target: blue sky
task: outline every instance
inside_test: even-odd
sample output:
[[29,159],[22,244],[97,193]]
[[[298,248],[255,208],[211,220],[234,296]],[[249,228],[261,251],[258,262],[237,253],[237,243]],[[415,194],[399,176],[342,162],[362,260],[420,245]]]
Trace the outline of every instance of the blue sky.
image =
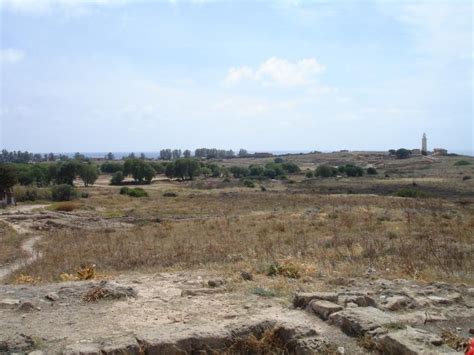
[[210,147],[257,150],[321,150],[352,149],[385,150],[391,148],[419,146],[422,133],[427,132],[429,148],[438,147],[466,151],[473,151],[473,6],[471,1],[240,1],[40,0],[0,0],[1,24],[0,63],[1,67],[0,148],[45,152],[54,151],[154,151],[168,147],[184,148]]

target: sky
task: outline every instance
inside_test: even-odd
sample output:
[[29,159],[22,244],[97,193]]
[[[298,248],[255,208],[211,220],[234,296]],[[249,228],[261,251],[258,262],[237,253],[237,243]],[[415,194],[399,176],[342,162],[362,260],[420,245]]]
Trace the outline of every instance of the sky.
[[473,151],[473,3],[469,1],[260,1],[176,0],[172,1],[112,0],[0,0],[0,149],[40,152],[155,151],[164,148],[193,149],[203,147],[265,151],[387,150],[391,148],[420,148],[423,131],[428,135],[428,148],[444,147],[451,151]]

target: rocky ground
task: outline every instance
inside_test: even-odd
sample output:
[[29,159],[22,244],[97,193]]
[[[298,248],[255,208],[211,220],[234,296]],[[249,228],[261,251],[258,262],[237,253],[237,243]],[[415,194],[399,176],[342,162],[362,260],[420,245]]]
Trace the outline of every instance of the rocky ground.
[[272,332],[272,345],[291,353],[335,353],[360,354],[375,351],[390,354],[455,353],[462,349],[462,340],[467,339],[474,330],[474,289],[442,283],[423,285],[404,280],[377,280],[369,283],[365,280],[347,280],[346,286],[335,286],[334,291],[296,294],[292,305],[285,305],[282,300],[232,291],[226,287],[226,280],[214,279],[206,271],[149,275],[124,276],[112,281],[92,281],[70,282],[38,286],[8,285],[0,286],[0,352],[88,354],[148,353],[192,353],[198,351],[209,353],[240,353],[232,347],[252,340],[264,342],[269,330]]

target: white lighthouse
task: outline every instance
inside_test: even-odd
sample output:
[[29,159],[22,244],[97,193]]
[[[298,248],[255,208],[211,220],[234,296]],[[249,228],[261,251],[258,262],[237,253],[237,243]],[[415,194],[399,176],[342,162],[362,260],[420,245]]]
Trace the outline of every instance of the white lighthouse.
[[427,153],[428,149],[427,151],[427,140],[426,133],[423,133],[422,141],[421,152],[423,153]]

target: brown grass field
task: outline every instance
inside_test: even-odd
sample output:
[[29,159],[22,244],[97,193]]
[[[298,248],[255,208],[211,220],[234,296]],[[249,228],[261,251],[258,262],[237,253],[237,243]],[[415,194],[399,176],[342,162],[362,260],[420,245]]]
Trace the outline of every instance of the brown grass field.
[[[462,176],[474,174],[474,164],[460,167],[453,166],[459,157],[446,157],[427,165],[421,157],[403,161],[379,159],[375,156],[343,158],[338,154],[325,154],[324,161],[366,162],[375,160],[376,165],[383,166],[376,177],[309,179],[304,178],[304,166],[321,163],[321,154],[287,157],[303,167],[301,174],[289,176],[289,181],[259,181],[254,188],[245,188],[237,180],[226,184],[219,179],[202,179],[191,182],[168,181],[162,177],[145,187],[150,197],[134,198],[118,194],[119,187],[108,186],[109,176],[102,175],[94,187],[80,189],[89,192],[90,198],[75,201],[69,213],[95,216],[110,221],[132,223],[132,228],[104,228],[100,230],[84,230],[75,228],[53,229],[41,232],[44,236],[37,246],[43,257],[11,275],[10,283],[21,274],[45,281],[59,281],[62,273],[74,273],[80,266],[95,264],[99,273],[111,275],[134,271],[145,272],[196,269],[208,269],[227,275],[234,275],[243,269],[263,276],[276,269],[283,277],[270,280],[274,287],[295,290],[309,279],[347,277],[409,278],[428,281],[440,280],[473,284],[474,179],[462,181]],[[402,187],[416,188],[427,192],[427,198],[405,198],[392,196]],[[21,241],[10,237],[12,246],[1,251],[0,260],[10,253]],[[163,192],[175,191],[177,197],[164,197]],[[60,205],[53,205],[50,209],[63,210]],[[267,191],[261,191],[260,185],[264,185]]]

